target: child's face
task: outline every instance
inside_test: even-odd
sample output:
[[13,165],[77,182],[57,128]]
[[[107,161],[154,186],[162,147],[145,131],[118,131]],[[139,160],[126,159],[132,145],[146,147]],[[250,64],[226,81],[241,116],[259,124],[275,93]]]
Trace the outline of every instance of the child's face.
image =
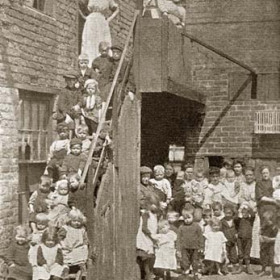
[[266,168],[265,167],[262,171],[262,177],[264,180],[268,180],[270,175],[270,173],[268,169]]
[[203,174],[198,173],[196,176],[196,181],[201,182],[202,182],[204,178]]
[[188,216],[187,214],[185,218],[184,216],[184,223],[188,225],[191,224],[192,224],[193,220],[193,216],[189,214]]
[[16,242],[20,245],[22,245],[26,243],[27,243],[27,241],[26,237],[20,236],[16,236],[15,238]]
[[100,131],[99,138],[104,139],[105,139],[107,135],[107,131],[103,129]]
[[79,66],[81,70],[82,70],[86,69],[89,62],[88,60],[79,60]]
[[120,60],[122,53],[121,51],[117,49],[113,49],[112,52],[112,56],[113,60],[118,61]]
[[219,181],[220,178],[218,174],[213,174],[211,177],[211,183],[214,185],[218,185]]
[[66,182],[64,185],[64,183],[60,185],[58,189],[58,193],[61,195],[67,195],[69,192],[68,184]]
[[159,171],[155,172],[155,179],[158,180],[162,180],[164,177],[164,173]]
[[79,186],[79,181],[75,176],[71,176],[73,177],[70,177],[69,182],[69,187],[72,189],[77,189]]
[[167,165],[165,169],[165,173],[166,177],[169,177],[173,175],[173,167],[169,165]]
[[231,209],[225,209],[224,216],[225,214],[225,219],[228,220],[228,221],[233,219],[233,213]]
[[109,52],[110,48],[108,47],[100,47],[99,50],[101,57],[108,57],[109,56]]
[[235,175],[233,174],[228,174],[227,173],[226,178],[229,183],[233,183],[235,179]]
[[176,222],[177,220],[178,222],[179,216],[178,214],[172,214],[174,213],[170,214],[167,214],[167,219],[170,224],[172,224]]
[[76,144],[78,145],[73,145],[71,148],[71,154],[75,155],[76,156],[80,155],[81,153],[81,149],[82,151],[81,145],[80,145]]
[[169,231],[170,227],[168,224],[163,224],[165,225],[161,228],[160,233],[161,233],[165,234]]
[[89,134],[85,132],[87,131],[82,131],[78,133],[78,138],[82,140],[82,141],[86,139],[88,135]]
[[150,178],[151,178],[150,174],[146,173],[148,174],[142,174],[141,177],[141,183],[144,185],[148,185],[149,183]]
[[220,207],[217,207],[213,208],[213,213],[215,217],[217,217],[221,216],[222,212],[222,209],[218,208]]
[[249,170],[248,169],[245,173],[245,177],[246,181],[247,184],[251,184],[254,180],[254,175],[253,171]]
[[66,78],[66,81],[65,79],[67,87],[72,89],[73,88],[74,88],[77,81],[76,79]]
[[47,228],[47,223],[43,222],[37,222],[36,226],[39,231],[41,231]]
[[56,245],[55,241],[51,239],[47,239],[45,242],[45,245],[50,248],[52,248]]
[[68,139],[69,135],[69,130],[67,129],[62,129],[64,130],[60,131],[58,135],[59,135],[59,137],[61,140]]
[[209,220],[210,221],[212,217],[211,218],[211,214],[207,214],[209,215],[205,215],[204,218],[204,222],[207,224],[209,224]]
[[89,96],[90,95],[94,95],[96,91],[96,85],[94,84],[89,84],[86,89],[86,90]]
[[39,188],[42,193],[46,193],[50,192],[50,184],[48,183],[41,183]]
[[228,164],[225,164],[224,166],[227,170],[231,170],[232,169],[232,165]]
[[234,165],[233,169],[235,173],[237,176],[242,174],[242,165],[239,163],[238,163]]
[[212,231],[215,232],[220,231],[220,225],[218,224],[213,224],[212,227]]
[[185,179],[188,180],[192,180],[193,178],[193,168],[187,168],[185,171]]
[[71,225],[72,227],[77,229],[81,228],[82,224],[80,220],[78,219],[73,219],[75,220],[71,220]]
[[241,211],[242,217],[244,218],[248,218],[249,216],[249,210],[247,208],[243,208]]

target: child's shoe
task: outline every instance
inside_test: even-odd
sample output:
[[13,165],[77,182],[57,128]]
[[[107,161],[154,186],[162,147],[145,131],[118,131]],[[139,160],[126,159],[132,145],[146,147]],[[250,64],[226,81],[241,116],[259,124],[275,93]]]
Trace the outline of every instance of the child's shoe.
[[184,271],[183,270],[183,275],[189,275],[190,274],[190,270],[189,269]]
[[246,273],[250,275],[253,275],[254,273],[249,263],[248,265],[247,263],[246,268]]

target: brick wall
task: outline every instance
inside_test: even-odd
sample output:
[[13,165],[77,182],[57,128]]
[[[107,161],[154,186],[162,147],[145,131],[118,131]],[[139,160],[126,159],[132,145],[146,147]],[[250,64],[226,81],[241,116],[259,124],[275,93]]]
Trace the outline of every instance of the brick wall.
[[[260,148],[265,142],[270,143],[271,139],[260,139],[253,134],[254,115],[256,111],[268,109],[280,110],[279,100],[271,101],[264,100],[264,92],[272,87],[270,83],[259,85],[258,96],[257,100],[250,100],[250,93],[248,87],[231,106],[229,101],[247,77],[246,71],[193,42],[190,49],[192,68],[192,80],[207,96],[205,121],[200,134],[200,146],[197,156],[246,156],[259,158],[280,157],[280,145],[273,146],[273,153],[259,153]],[[190,0],[187,6],[187,21],[186,28],[187,32],[243,62],[249,65],[259,73],[273,73],[279,80],[280,44],[280,26],[279,22],[280,10],[280,5],[278,1],[270,0],[266,1],[258,0],[241,1],[237,0]],[[274,97],[279,94],[279,89],[275,88]],[[273,140],[279,142],[280,138],[276,136]]]
[[72,67],[74,66],[77,60],[78,47],[77,38],[77,1],[68,1],[64,0],[48,1],[54,4],[52,12],[50,16],[46,14],[30,8],[24,5],[23,1],[11,1],[5,0],[0,2],[0,128],[0,135],[1,139],[0,148],[0,250],[6,248],[9,242],[14,225],[18,222],[18,196],[19,185],[23,182],[19,182],[18,163],[18,119],[17,115],[19,102],[18,98],[19,94],[19,88],[23,88],[37,92],[42,92],[37,94],[58,93],[60,89],[64,87],[64,80],[62,75]]

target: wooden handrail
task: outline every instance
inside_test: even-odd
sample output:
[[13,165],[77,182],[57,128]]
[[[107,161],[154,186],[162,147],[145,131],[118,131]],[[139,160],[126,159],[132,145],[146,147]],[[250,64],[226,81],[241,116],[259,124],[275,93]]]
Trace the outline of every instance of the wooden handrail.
[[119,76],[122,67],[125,59],[126,53],[127,53],[131,37],[132,37],[134,29],[139,13],[138,9],[137,11],[134,12],[134,16],[130,28],[125,44],[119,64],[110,89],[109,94],[107,99],[99,122],[98,125],[95,137],[91,143],[89,153],[84,170],[83,171],[80,183],[83,184],[85,181],[89,168],[90,165],[92,161],[92,156],[94,151],[96,147],[97,141],[106,118],[107,111],[113,95]]

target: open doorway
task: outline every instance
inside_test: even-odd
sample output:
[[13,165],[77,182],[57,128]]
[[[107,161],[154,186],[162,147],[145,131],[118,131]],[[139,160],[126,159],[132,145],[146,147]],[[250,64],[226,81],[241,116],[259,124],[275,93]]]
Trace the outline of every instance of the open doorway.
[[[190,149],[190,145],[194,147],[197,146],[199,133],[192,134],[194,130],[200,130],[197,113],[201,105],[186,98],[180,97],[176,95],[168,93],[144,93],[142,96],[141,123],[141,164],[146,165],[151,167],[157,164],[162,164],[168,160],[169,147],[170,145],[185,146],[187,154],[184,156],[187,157],[194,156],[194,154],[190,155],[187,151],[191,150],[195,154],[195,149]],[[195,135],[192,139],[191,143],[188,142],[189,134]]]

